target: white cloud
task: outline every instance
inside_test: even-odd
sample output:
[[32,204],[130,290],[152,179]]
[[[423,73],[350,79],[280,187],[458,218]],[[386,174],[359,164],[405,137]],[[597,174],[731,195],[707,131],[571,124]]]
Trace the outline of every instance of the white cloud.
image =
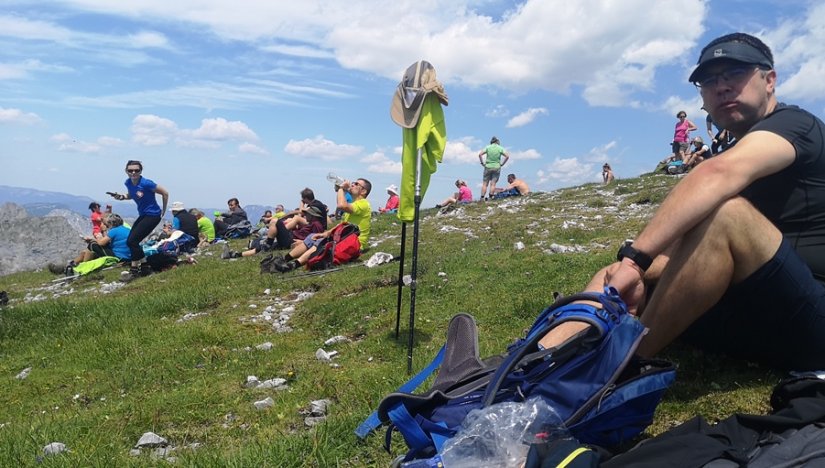
[[135,48],[169,48],[170,44],[168,38],[164,35],[160,33],[152,31],[142,31],[128,37],[131,46]]
[[106,136],[102,136],[97,139],[97,143],[101,146],[114,147],[119,147],[124,145],[124,141],[118,138]]
[[49,140],[59,144],[58,151],[65,152],[94,153],[100,153],[102,149],[101,144],[87,142],[77,139],[66,133],[61,133],[51,136]]
[[366,156],[359,161],[366,164],[367,171],[371,173],[392,174],[401,174],[402,170],[402,164],[400,160],[394,160],[389,158],[382,151],[376,151]]
[[510,113],[508,109],[503,105],[498,105],[484,113],[486,117],[496,118],[501,117],[507,117]]
[[515,116],[508,121],[505,128],[514,128],[521,127],[527,125],[531,123],[538,117],[542,115],[547,115],[549,111],[545,108],[530,108],[525,111]]
[[819,3],[811,7],[802,18],[786,19],[780,22],[777,28],[771,31],[756,32],[756,35],[762,38],[773,51],[780,84],[777,93],[781,99],[803,99],[823,96],[825,92],[825,82],[821,78],[825,72],[825,4]]
[[243,152],[257,152],[264,155],[266,151],[250,143],[250,141],[258,141],[258,136],[246,124],[240,121],[228,121],[223,118],[217,118],[203,119],[199,128],[195,129],[182,129],[172,120],[151,114],[140,114],[135,117],[130,129],[132,133],[132,141],[142,146],[162,146],[173,142],[180,147],[204,149],[219,149],[222,143],[228,141],[240,141],[244,143],[238,148]]
[[6,108],[0,107],[0,124],[15,124],[33,125],[41,122],[42,120],[37,114],[23,111],[15,108]]
[[302,140],[294,140],[290,139],[284,149],[285,152],[292,155],[308,158],[315,158],[327,161],[340,160],[353,157],[359,155],[364,149],[359,146],[344,144],[339,144],[327,139],[322,134],[315,137]]
[[533,148],[525,150],[519,151],[512,151],[508,153],[513,161],[530,160],[536,160],[542,157],[540,152]]
[[243,142],[238,147],[238,151],[241,153],[253,154],[264,155],[269,155],[268,151],[263,148],[256,145],[248,142]]
[[[425,8],[418,2],[403,0],[376,4],[373,0],[353,0],[346,2],[248,2],[243,9],[230,2],[207,2],[187,0],[172,2],[114,2],[106,0],[69,0],[76,8],[125,17],[167,21],[171,18],[209,30],[223,40],[240,41],[278,53],[300,57],[323,58],[330,53],[341,66],[397,80],[407,65],[424,56],[437,67],[439,79],[448,84],[459,83],[471,87],[492,87],[519,92],[538,89],[565,93],[577,88],[592,105],[639,105],[629,98],[634,91],[650,91],[657,67],[678,63],[704,33],[703,23],[710,7],[705,0],[662,0],[652,9],[648,0],[583,0],[565,3],[529,0],[517,4],[486,1],[482,14],[475,0],[427,0]],[[55,38],[72,33],[51,23],[44,23],[45,34]],[[39,34],[32,24],[17,25],[29,35]],[[389,18],[404,18],[404,29]],[[494,30],[495,34],[477,34]]]
[[479,145],[478,140],[471,137],[463,137],[461,138],[448,140],[445,148],[443,160],[445,162],[461,164],[479,164],[478,155],[478,150],[472,149],[472,146]]
[[132,141],[138,144],[146,146],[158,146],[167,144],[175,137],[178,132],[177,124],[171,120],[150,114],[142,114],[135,117],[131,127],[132,137]]
[[314,47],[302,45],[295,45],[277,44],[275,45],[263,46],[260,48],[262,51],[275,53],[285,55],[309,58],[315,58],[330,59],[334,58],[334,54],[332,52]]
[[550,189],[580,184],[599,180],[597,168],[600,168],[602,163],[612,159],[609,154],[619,149],[617,142],[613,141],[593,148],[584,155],[566,158],[556,157],[551,163],[537,171],[538,182],[543,188]]
[[185,130],[181,133],[196,139],[211,140],[246,140],[257,141],[258,137],[245,123],[238,121],[228,121],[222,118],[214,118],[210,119],[203,119],[200,127],[192,131]]

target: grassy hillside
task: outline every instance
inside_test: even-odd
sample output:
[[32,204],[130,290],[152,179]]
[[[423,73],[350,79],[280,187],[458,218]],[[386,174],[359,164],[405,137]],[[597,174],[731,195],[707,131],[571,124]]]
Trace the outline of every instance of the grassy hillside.
[[[12,300],[0,313],[0,466],[154,466],[161,457],[174,457],[178,464],[204,466],[387,466],[393,457],[382,449],[383,432],[360,443],[352,432],[385,395],[406,381],[406,341],[409,292],[405,287],[401,339],[394,337],[398,262],[371,268],[358,266],[320,276],[260,275],[256,258],[220,261],[217,246],[199,257],[199,264],[139,279],[125,286],[111,285],[120,273],[115,269],[54,288],[51,274],[39,272],[0,277],[0,290],[7,290]],[[556,292],[577,293],[597,269],[614,259],[620,242],[635,235],[675,181],[662,175],[620,181],[608,187],[589,185],[520,199],[472,204],[440,216],[432,209],[422,211],[414,368],[421,369],[442,345],[449,317],[462,310],[474,314],[479,325],[482,356],[502,352],[507,344],[519,336]],[[769,391],[781,376],[749,363],[701,353],[675,344],[663,356],[679,363],[677,383],[667,394],[648,433],[656,434],[699,413],[716,420],[736,411],[764,412]],[[399,253],[400,225],[391,215],[375,218],[371,252]],[[129,454],[143,433],[152,431],[177,448],[165,454],[146,449]],[[311,400],[330,399],[326,420],[310,428],[306,423]],[[286,389],[248,388],[244,385],[251,374],[261,379],[286,378]],[[63,442],[70,451],[43,458],[43,447],[51,442]],[[316,359],[317,348],[339,351],[330,364]],[[324,341],[339,334],[350,341],[325,347]],[[275,403],[262,411],[252,405],[268,397]],[[395,455],[406,450],[399,436],[393,448]],[[23,369],[32,367],[26,379],[15,378]],[[272,349],[256,349],[269,341]]]

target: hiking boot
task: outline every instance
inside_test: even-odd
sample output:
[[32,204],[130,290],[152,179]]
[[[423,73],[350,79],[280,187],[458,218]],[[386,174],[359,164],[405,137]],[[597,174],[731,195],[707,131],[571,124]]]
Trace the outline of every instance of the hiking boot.
[[285,273],[291,271],[300,267],[299,261],[294,259],[287,262],[275,262],[275,268],[280,272]]
[[223,259],[227,259],[232,258],[230,249],[228,243],[224,243],[223,245],[223,249],[220,258]]
[[129,282],[135,280],[141,276],[140,272],[140,268],[136,267],[132,267],[127,271],[121,272],[121,282]]
[[139,272],[140,276],[148,276],[152,274],[153,270],[150,264],[148,263],[143,263],[140,265]]

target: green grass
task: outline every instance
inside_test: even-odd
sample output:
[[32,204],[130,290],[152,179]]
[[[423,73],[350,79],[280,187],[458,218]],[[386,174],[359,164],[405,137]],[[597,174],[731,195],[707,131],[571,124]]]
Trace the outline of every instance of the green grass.
[[[307,278],[258,274],[258,259],[217,260],[218,247],[212,256],[200,256],[200,263],[138,280],[110,294],[95,292],[101,281],[112,281],[120,274],[116,269],[74,282],[74,294],[35,302],[24,302],[25,295],[47,294],[38,288],[53,278],[49,273],[33,272],[0,277],[0,290],[8,290],[13,304],[0,310],[0,466],[153,466],[162,463],[145,454],[135,458],[128,454],[143,432],[152,431],[181,447],[194,442],[202,444],[197,450],[180,449],[175,455],[184,466],[387,466],[393,457],[381,449],[381,434],[359,443],[352,430],[375,408],[382,397],[406,381],[406,341],[410,290],[405,288],[400,340],[395,340],[397,262],[370,269],[359,267]],[[434,210],[422,210],[416,314],[415,369],[423,367],[443,343],[447,322],[456,312],[472,312],[479,324],[482,355],[498,353],[529,326],[538,312],[552,301],[552,292],[577,293],[595,271],[612,260],[620,242],[635,235],[670,189],[674,178],[653,176],[619,181],[607,187],[592,184],[546,194],[535,194],[514,209],[501,202],[476,203],[462,208],[464,216],[435,216]],[[706,355],[676,344],[663,354],[680,366],[677,381],[665,398],[647,435],[657,434],[699,413],[714,421],[737,411],[765,412],[769,391],[781,376],[764,368],[724,357]],[[290,333],[276,334],[268,324],[242,323],[241,318],[259,314],[279,298],[293,297],[296,291],[314,291],[313,297],[295,304]],[[381,216],[373,222],[373,238],[380,243],[369,251],[399,253],[400,224],[391,216]],[[305,427],[301,410],[322,397],[333,401],[327,421],[313,428]],[[287,391],[244,389],[246,376],[291,378]],[[353,341],[329,347],[339,351],[334,368],[313,356],[326,339],[341,333]],[[42,447],[52,441],[64,442],[72,452],[40,460]],[[553,244],[582,248],[583,252],[558,254],[549,252]],[[251,403],[271,395],[276,404],[260,412]],[[209,314],[180,324],[177,319],[190,311]],[[274,343],[272,351],[243,350],[267,341]],[[26,380],[13,377],[25,367],[34,368]],[[393,454],[405,451],[399,437]]]

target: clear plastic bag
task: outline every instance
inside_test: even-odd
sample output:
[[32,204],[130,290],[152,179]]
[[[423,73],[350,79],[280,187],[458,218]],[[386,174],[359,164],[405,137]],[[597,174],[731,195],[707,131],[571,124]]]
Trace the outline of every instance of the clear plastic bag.
[[504,402],[470,412],[467,416],[458,433],[444,444],[441,455],[445,468],[511,467],[523,465],[531,443],[571,437],[556,411],[540,398],[532,398],[522,402]]

